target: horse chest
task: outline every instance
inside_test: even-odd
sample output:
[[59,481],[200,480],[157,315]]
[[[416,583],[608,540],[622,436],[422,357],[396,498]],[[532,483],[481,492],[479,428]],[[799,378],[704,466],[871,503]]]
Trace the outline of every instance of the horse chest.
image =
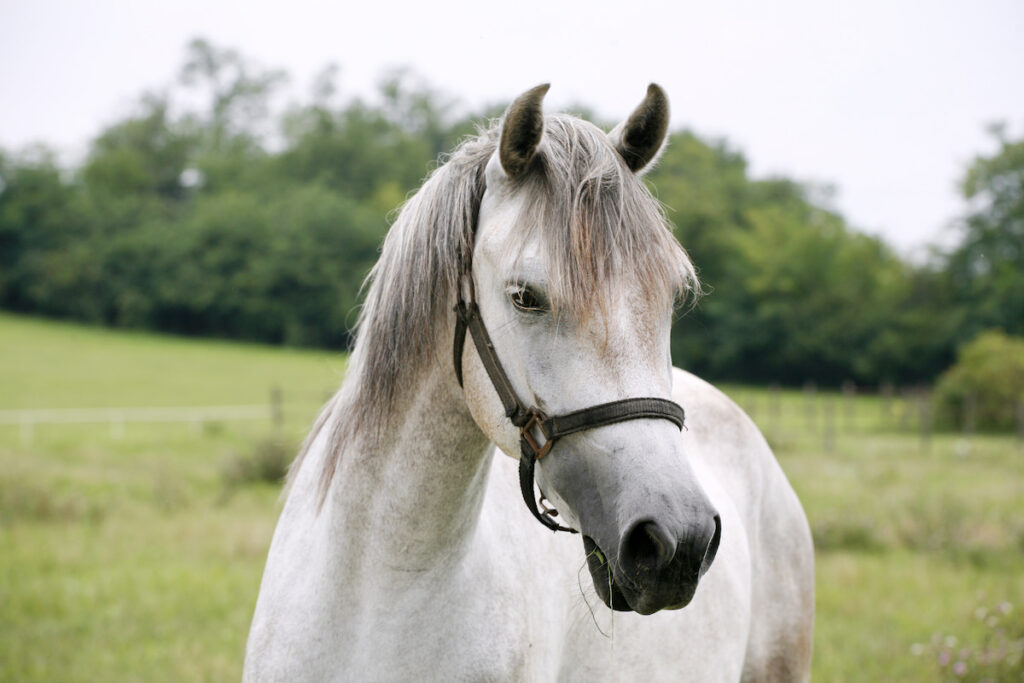
[[[273,633],[265,633],[259,659],[265,668],[258,680],[348,680],[371,681],[428,680],[554,680],[557,657],[548,644],[530,641],[531,623],[527,611],[514,569],[494,558],[502,555],[481,547],[473,548],[453,564],[433,572],[398,571],[382,567],[346,584],[317,587],[308,583],[303,590],[282,592],[267,622],[273,622]],[[306,573],[328,577],[331,571]]]
[[555,657],[544,645],[531,642],[531,625],[522,589],[512,567],[503,564],[483,548],[477,548],[461,560],[452,570],[417,581],[403,589],[382,594],[372,617],[361,625],[360,642],[369,645],[362,650],[373,655],[361,658],[370,679],[393,680],[551,680],[547,677],[537,678],[537,670],[553,669]]

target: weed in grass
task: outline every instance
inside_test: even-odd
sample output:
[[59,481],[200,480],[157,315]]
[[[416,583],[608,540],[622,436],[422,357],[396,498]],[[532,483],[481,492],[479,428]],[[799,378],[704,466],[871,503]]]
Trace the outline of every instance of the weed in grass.
[[30,483],[0,479],[0,525],[13,523],[18,521],[69,522],[81,522],[100,523],[107,514],[107,507],[101,503],[76,494],[63,495]]
[[888,545],[879,536],[878,528],[873,519],[865,515],[851,514],[851,515],[819,517],[811,524],[815,547],[819,551],[845,550],[863,552],[880,552]]
[[206,421],[202,423],[202,434],[205,436],[218,436],[224,434],[226,430],[226,427],[224,423],[220,421]]
[[244,484],[260,482],[279,484],[283,481],[296,448],[279,437],[270,436],[256,441],[249,452],[241,454],[235,454],[224,461],[222,468],[222,477],[226,492]]
[[180,477],[165,471],[158,471],[154,477],[153,502],[159,509],[165,512],[172,512],[186,507],[188,503],[188,497],[185,484]]

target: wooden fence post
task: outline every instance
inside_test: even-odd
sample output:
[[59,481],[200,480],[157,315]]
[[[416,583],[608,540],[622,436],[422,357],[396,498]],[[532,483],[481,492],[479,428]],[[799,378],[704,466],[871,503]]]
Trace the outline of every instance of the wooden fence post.
[[1016,405],[1016,420],[1018,444],[1024,450],[1024,399],[1019,399]]
[[904,432],[913,430],[913,426],[911,418],[917,407],[917,394],[913,389],[903,388],[900,393],[901,399],[901,407],[898,424],[899,431]]
[[768,402],[769,426],[773,440],[778,440],[779,434],[782,430],[780,394],[779,385],[772,383],[769,388]]
[[808,430],[812,432],[817,432],[817,407],[816,403],[817,395],[817,388],[815,382],[811,381],[804,382],[803,390],[804,394],[804,406]]
[[918,419],[922,453],[926,454],[930,452],[932,421],[931,396],[927,391],[922,389],[918,394]]
[[835,398],[824,394],[822,397],[823,419],[823,445],[825,453],[833,453],[835,448]]
[[842,393],[843,405],[844,427],[846,432],[850,432],[855,431],[856,423],[855,415],[856,411],[855,397],[856,395],[856,384],[851,380],[847,380],[842,383],[841,389]]
[[275,433],[279,435],[282,431],[284,418],[283,411],[283,399],[281,387],[275,384],[271,387],[270,396],[270,416],[273,429]]
[[893,385],[888,382],[884,382],[880,388],[880,394],[881,398],[880,405],[881,411],[880,422],[883,429],[890,427],[892,415],[892,399],[894,391]]

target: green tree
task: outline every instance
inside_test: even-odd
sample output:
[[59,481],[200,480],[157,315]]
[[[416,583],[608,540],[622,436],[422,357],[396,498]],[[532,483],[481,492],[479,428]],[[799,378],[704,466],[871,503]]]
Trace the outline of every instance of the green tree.
[[52,315],[65,315],[69,304],[58,297],[53,284],[65,275],[61,256],[73,245],[79,243],[91,233],[88,208],[76,187],[64,181],[53,152],[45,148],[34,148],[16,157],[0,153],[0,178],[2,185],[0,192],[0,305],[11,310],[40,312]]
[[214,149],[245,139],[255,142],[260,140],[267,131],[265,127],[270,114],[270,97],[288,78],[281,70],[259,69],[235,50],[216,47],[203,38],[195,38],[188,44],[186,61],[179,74],[179,82],[195,91],[205,100],[205,111],[198,116],[209,137],[207,144]]
[[[1024,403],[1024,338],[1009,336],[998,330],[991,330],[982,333],[959,350],[956,364],[943,373],[936,385],[935,398],[939,413],[940,424],[962,427],[974,426],[983,429],[1010,431],[1017,425],[1017,412]],[[973,419],[974,425],[966,424]]]
[[989,156],[978,156],[968,169],[961,185],[962,193],[970,208],[961,223],[963,238],[959,245],[948,255],[947,270],[951,285],[960,304],[966,308],[961,339],[970,338],[984,328],[999,327],[1011,334],[1024,334],[1024,139],[1013,140],[1007,137],[1004,126],[993,126],[992,132],[998,144],[996,152]]
[[708,316],[715,329],[718,351],[711,371],[720,376],[739,371],[746,380],[801,382],[809,378],[836,384],[850,378],[865,381],[878,381],[880,359],[872,342],[877,331],[883,328],[893,313],[903,273],[901,263],[879,240],[848,230],[839,216],[810,206],[782,205],[759,206],[748,211],[749,229],[734,234],[735,249],[717,302],[708,305]]
[[850,378],[872,382],[892,374],[898,342],[878,343],[876,334],[887,327],[908,288],[909,271],[882,242],[850,230],[841,217],[810,197],[822,193],[784,178],[750,180],[745,158],[722,141],[707,143],[688,131],[673,135],[662,161],[649,178],[653,191],[666,206],[681,241],[696,265],[708,294],[673,329],[673,351],[677,362],[707,377],[754,381],[801,382],[809,378],[833,383]]
[[709,375],[718,363],[715,359],[719,352],[713,330],[709,328],[708,307],[714,308],[723,297],[719,290],[727,283],[727,266],[734,250],[732,244],[736,232],[744,229],[744,210],[748,203],[750,183],[747,177],[747,163],[743,156],[722,141],[707,143],[688,130],[671,134],[666,150],[657,166],[647,177],[652,192],[665,206],[667,214],[675,226],[677,236],[695,264],[708,294],[699,305],[676,323],[673,329],[673,355],[676,362],[700,374]]
[[198,148],[194,160],[195,167],[201,174],[203,189],[207,191],[243,187],[260,193],[274,184],[264,143],[271,131],[271,101],[275,93],[288,80],[284,71],[260,68],[235,50],[215,46],[199,37],[189,43],[184,64],[179,74],[179,84],[185,87],[188,101],[198,97],[201,103],[199,109],[190,109],[178,124],[197,141]]
[[328,69],[317,80],[311,105],[293,108],[285,118],[283,127],[287,147],[279,158],[277,175],[293,182],[315,182],[361,201],[370,201],[385,211],[393,209],[405,195],[419,185],[440,153],[453,147],[460,132],[467,132],[464,123],[452,125],[449,120],[453,104],[422,84],[410,84],[411,77],[404,71],[391,73],[379,85],[381,105],[375,106],[357,98],[341,106],[333,106],[336,72]]
[[[256,65],[236,51],[198,39],[189,44],[178,83],[142,99],[133,113],[98,134],[78,172],[63,171],[50,154],[0,155],[0,307],[111,324],[293,344],[342,346],[348,343],[361,281],[377,256],[388,214],[416,187],[438,158],[486,117],[500,115],[503,105],[459,115],[456,103],[403,69],[385,73],[375,94],[367,99],[344,97],[335,66],[321,72],[308,97],[275,119],[272,100],[285,75]],[[853,231],[818,189],[783,178],[751,179],[744,156],[725,142],[675,132],[660,164],[647,178],[697,266],[708,293],[672,330],[675,361],[710,378],[752,381],[918,381],[932,377],[951,360],[955,346],[981,328],[997,325],[1017,332],[1023,323],[1022,145],[1001,135],[998,153],[975,161],[963,185],[971,210],[964,220],[964,241],[956,250],[921,267],[903,262],[881,242]],[[276,124],[282,138],[267,142]]]
[[195,150],[195,141],[171,121],[168,99],[148,94],[142,100],[139,113],[108,128],[96,138],[81,173],[89,190],[106,198],[147,195],[168,200],[180,199],[184,192],[180,178]]

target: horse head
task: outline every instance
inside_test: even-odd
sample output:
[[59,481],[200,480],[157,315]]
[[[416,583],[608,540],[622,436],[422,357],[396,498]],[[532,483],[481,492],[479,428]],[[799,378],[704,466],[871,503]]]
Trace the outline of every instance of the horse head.
[[[481,200],[471,256],[471,286],[479,312],[491,332],[495,352],[516,395],[547,415],[561,415],[598,404],[636,397],[671,398],[672,380],[669,335],[675,300],[697,285],[691,264],[670,231],[662,211],[639,177],[662,149],[668,125],[668,102],[660,88],[652,84],[643,103],[610,134],[571,116],[544,116],[540,105],[548,86],[535,87],[516,100],[506,113],[497,146],[484,171],[486,189]],[[630,418],[565,435],[536,465],[536,480],[544,496],[558,508],[561,520],[581,532],[586,559],[598,595],[609,607],[646,614],[686,606],[715,557],[721,534],[720,519],[689,466],[678,425],[668,420]],[[466,399],[475,421],[502,451],[519,457],[521,432],[513,425],[478,354],[466,352],[461,361]]]

